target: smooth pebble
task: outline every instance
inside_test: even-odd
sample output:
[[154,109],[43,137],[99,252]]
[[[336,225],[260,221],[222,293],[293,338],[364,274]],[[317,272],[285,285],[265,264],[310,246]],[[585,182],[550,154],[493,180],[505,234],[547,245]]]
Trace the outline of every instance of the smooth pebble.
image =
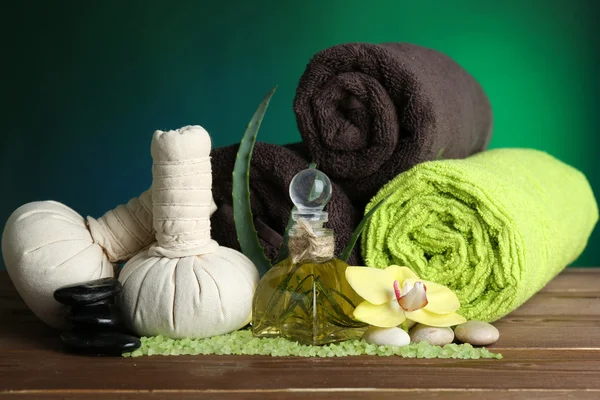
[[499,332],[497,328],[488,323],[480,321],[469,321],[457,326],[454,331],[456,338],[464,343],[469,343],[473,345],[488,345],[496,342],[499,338]]
[[95,280],[72,285],[65,286],[58,289],[54,292],[54,298],[60,303],[68,305],[87,305],[101,301],[115,296],[121,292],[122,287],[119,281],[114,278],[103,278]]
[[379,345],[384,345],[405,346],[410,344],[410,336],[402,329],[397,327],[387,328],[382,328],[371,326],[363,333],[362,339],[369,343]]
[[110,328],[117,329],[122,326],[122,321],[120,313],[117,306],[109,304],[101,304],[95,303],[95,305],[73,307],[67,316],[66,320],[73,325],[81,327],[98,328]]
[[417,324],[410,332],[411,342],[416,343],[423,342],[427,342],[432,345],[443,346],[447,344],[452,343],[454,339],[454,333],[452,329],[448,327],[433,327],[421,324]]
[[61,335],[61,339],[68,349],[74,352],[89,353],[99,355],[119,355],[124,352],[128,352],[136,350],[141,346],[141,342],[139,338],[125,334],[116,332],[100,332],[81,330],[65,331]]
[[78,304],[70,306],[66,306],[67,309],[72,313],[76,313],[81,312],[89,307],[93,307],[101,305],[115,305],[115,301],[114,297],[110,298],[109,298],[98,301],[93,303],[81,305],[82,304]]

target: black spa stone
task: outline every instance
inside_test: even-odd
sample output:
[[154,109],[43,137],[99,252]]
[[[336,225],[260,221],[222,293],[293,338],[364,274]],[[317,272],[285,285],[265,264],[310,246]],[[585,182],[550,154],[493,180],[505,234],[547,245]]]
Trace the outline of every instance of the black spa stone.
[[117,329],[122,327],[122,322],[119,310],[117,306],[112,304],[102,304],[94,303],[94,305],[82,306],[73,306],[66,318],[68,322],[78,327],[88,328]]
[[88,307],[92,307],[100,305],[113,305],[116,303],[114,297],[110,298],[109,298],[98,301],[93,303],[80,305],[80,304],[73,305],[68,307],[71,311],[72,312],[79,312],[79,310],[84,309]]
[[136,350],[141,346],[141,342],[139,338],[118,332],[100,332],[81,330],[75,330],[71,331],[66,331],[61,334],[61,339],[69,351],[77,353],[93,354],[98,355],[120,355],[125,352],[130,352]]
[[87,305],[111,298],[120,293],[122,289],[120,282],[114,278],[103,278],[100,279],[62,287],[58,289],[54,292],[54,298],[60,303],[68,305]]

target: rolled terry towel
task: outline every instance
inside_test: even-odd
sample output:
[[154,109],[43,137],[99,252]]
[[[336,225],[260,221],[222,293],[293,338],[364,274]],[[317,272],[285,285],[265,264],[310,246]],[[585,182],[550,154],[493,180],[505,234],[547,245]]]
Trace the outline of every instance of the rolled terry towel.
[[[293,205],[289,196],[289,185],[293,177],[302,170],[308,168],[310,162],[293,151],[282,146],[257,142],[252,153],[250,176],[251,206],[257,231],[268,258],[275,263]],[[211,218],[212,236],[220,245],[240,250],[235,229],[232,205],[232,174],[239,145],[212,149],[211,158],[213,173],[213,196],[218,208]],[[353,207],[348,197],[340,187],[333,182],[332,197],[325,209],[329,214],[329,222],[325,225],[334,230],[337,255],[345,247],[361,218],[361,212]],[[358,243],[348,262],[358,263],[361,257]]]
[[515,310],[543,287],[582,253],[598,220],[598,207],[589,183],[583,174],[544,152],[527,149],[498,149],[484,152],[463,160],[446,160],[423,163],[400,175],[384,187],[367,206],[367,211],[391,192],[391,196],[373,215],[364,231],[362,250],[366,265],[382,268],[391,265],[409,266],[420,278],[446,285],[455,291],[461,303],[460,313],[466,318],[492,322]]
[[487,148],[492,134],[492,113],[490,104],[483,89],[473,77],[452,59],[441,53],[427,48],[405,43],[370,44],[366,43],[349,43],[335,46],[321,51],[311,59],[298,85],[293,106],[300,134],[320,169],[349,188],[348,192],[359,207],[363,207],[382,186],[398,174],[422,162],[434,160],[441,154],[445,159],[464,158]]

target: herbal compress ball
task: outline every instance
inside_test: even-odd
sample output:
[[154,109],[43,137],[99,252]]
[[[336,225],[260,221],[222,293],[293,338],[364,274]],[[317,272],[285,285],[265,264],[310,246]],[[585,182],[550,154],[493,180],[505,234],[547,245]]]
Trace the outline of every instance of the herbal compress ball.
[[41,201],[25,204],[13,212],[5,226],[2,237],[2,254],[9,276],[21,297],[34,314],[51,327],[62,329],[67,325],[61,312],[62,307],[53,297],[54,291],[60,287],[105,277],[112,277],[115,273],[114,263],[127,260],[153,241],[151,206],[151,195],[147,190],[138,198],[131,199],[128,203],[117,207],[98,219],[89,217],[85,218],[66,205],[53,201]]
[[126,322],[132,330],[141,336],[163,335],[172,338],[202,338],[227,333],[245,326],[251,319],[252,298],[259,279],[258,271],[252,262],[242,254],[234,250],[219,246],[210,236],[210,207],[212,199],[212,182],[210,156],[211,142],[208,134],[201,126],[188,126],[174,131],[156,131],[153,136],[151,148],[153,160],[153,225],[156,232],[156,243],[129,261],[124,267],[119,278],[123,287],[120,302]]

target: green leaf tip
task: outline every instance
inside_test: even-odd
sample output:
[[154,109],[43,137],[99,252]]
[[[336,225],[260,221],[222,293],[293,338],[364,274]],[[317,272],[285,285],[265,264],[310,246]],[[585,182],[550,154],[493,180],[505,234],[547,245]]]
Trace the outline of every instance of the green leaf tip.
[[234,217],[236,234],[243,254],[253,262],[257,268],[261,277],[272,267],[270,260],[266,256],[264,250],[260,243],[254,223],[250,198],[250,184],[249,173],[251,165],[252,154],[258,133],[261,124],[271,99],[277,89],[276,85],[264,98],[258,107],[248,125],[240,142],[235,162],[233,173],[232,196]]
[[438,161],[436,160],[441,160],[442,158],[442,156],[445,150],[445,147],[444,147],[440,149],[437,155],[435,160]]
[[346,263],[349,258],[366,224],[370,218],[380,206],[382,206],[387,199],[392,195],[390,194],[383,199],[374,206],[363,218],[357,227],[354,231],[347,245],[341,253],[338,258]]

